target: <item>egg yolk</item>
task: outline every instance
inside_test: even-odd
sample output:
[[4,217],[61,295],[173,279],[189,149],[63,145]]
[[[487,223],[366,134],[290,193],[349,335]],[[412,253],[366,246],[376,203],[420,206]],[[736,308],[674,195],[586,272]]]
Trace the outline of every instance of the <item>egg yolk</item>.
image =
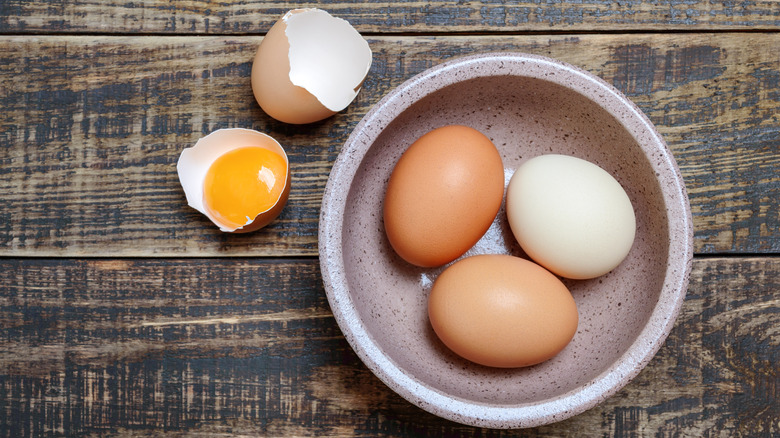
[[287,162],[281,155],[265,148],[251,146],[235,149],[224,154],[215,160],[208,170],[204,182],[204,204],[209,213],[224,225],[237,228],[245,225],[255,219],[257,215],[270,209],[276,204],[285,186],[287,174]]

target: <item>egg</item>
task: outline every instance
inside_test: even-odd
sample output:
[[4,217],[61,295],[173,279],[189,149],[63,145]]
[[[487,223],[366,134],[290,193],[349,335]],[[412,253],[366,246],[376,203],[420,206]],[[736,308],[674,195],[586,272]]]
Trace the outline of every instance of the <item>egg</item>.
[[586,160],[566,155],[550,154],[532,158],[521,165],[512,176],[507,188],[506,201],[507,218],[513,234],[524,251],[535,261],[558,275],[574,279],[594,278],[605,274],[619,265],[629,253],[634,241],[636,230],[636,218],[630,199],[618,181],[605,170]]
[[473,128],[457,125],[439,127],[427,133],[414,142],[401,156],[390,175],[383,204],[383,222],[390,245],[401,258],[414,265],[425,267],[441,266],[458,258],[474,245],[488,229],[498,212],[503,198],[504,181],[503,164],[499,153],[489,138]]
[[224,232],[250,232],[266,226],[280,214],[287,201],[290,189],[290,168],[287,156],[281,145],[270,136],[254,130],[234,128],[217,130],[202,138],[192,147],[183,150],[177,164],[178,175],[189,205],[206,216]]
[[575,336],[579,319],[575,301],[567,288],[556,276],[533,262],[512,255],[484,254],[464,258],[447,267],[435,280],[428,299],[429,320],[438,338],[453,352],[470,361],[487,366],[505,368],[529,366],[548,360],[565,348]]
[[251,84],[254,95],[261,108],[270,116],[280,121],[293,124],[306,124],[324,119],[346,108],[356,97],[371,66],[372,52],[366,40],[345,20],[332,16],[326,11],[312,8],[290,10],[268,32],[259,46],[252,65]]

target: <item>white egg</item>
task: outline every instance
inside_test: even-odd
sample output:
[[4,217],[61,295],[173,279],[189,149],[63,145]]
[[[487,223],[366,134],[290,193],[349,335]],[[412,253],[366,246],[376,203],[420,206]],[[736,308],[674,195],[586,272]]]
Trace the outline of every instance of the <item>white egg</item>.
[[636,218],[630,199],[618,181],[606,171],[591,162],[570,156],[551,154],[535,157],[525,162],[514,173],[507,188],[506,201],[507,218],[513,233],[524,251],[535,261],[554,273],[567,278],[578,279],[594,278],[607,273],[619,265],[629,253],[634,241],[636,230]]

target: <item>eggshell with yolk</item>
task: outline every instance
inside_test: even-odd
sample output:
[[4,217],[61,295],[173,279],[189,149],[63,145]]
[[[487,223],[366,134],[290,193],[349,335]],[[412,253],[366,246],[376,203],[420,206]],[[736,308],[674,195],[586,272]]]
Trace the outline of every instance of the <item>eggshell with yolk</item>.
[[[177,173],[189,205],[206,216],[224,232],[244,233],[257,230],[269,224],[281,213],[289,197],[291,172],[287,156],[283,148],[275,139],[261,132],[240,128],[230,128],[217,130],[200,139],[191,147],[183,150],[177,163]],[[247,221],[242,227],[231,227],[221,223],[213,216],[209,212],[204,203],[204,193],[203,182],[210,166],[218,157],[237,148],[250,147],[264,147],[282,156],[287,163],[287,172],[285,176],[284,187],[276,203],[270,208]]]

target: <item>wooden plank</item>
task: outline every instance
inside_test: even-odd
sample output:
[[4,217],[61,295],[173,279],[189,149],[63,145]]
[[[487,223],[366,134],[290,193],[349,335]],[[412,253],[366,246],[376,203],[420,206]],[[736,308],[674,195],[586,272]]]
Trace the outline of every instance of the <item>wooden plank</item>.
[[648,30],[688,30],[739,29],[764,30],[780,28],[780,5],[774,0],[757,0],[748,2],[695,0],[677,1],[636,0],[620,2],[609,0],[597,0],[490,2],[456,2],[451,0],[392,2],[331,1],[323,2],[252,1],[244,0],[230,2],[183,0],[172,2],[165,0],[148,0],[141,2],[129,2],[121,0],[79,0],[64,2],[36,0],[32,1],[7,1],[0,4],[0,33],[84,33],[117,34],[136,33],[193,34],[263,34],[288,10],[300,7],[319,7],[348,20],[361,32],[382,33],[420,32],[432,33],[449,32],[516,32]]
[[[316,259],[272,261],[261,259],[106,259],[102,260],[0,259],[0,434],[7,436],[37,435],[146,434],[164,430],[169,433],[213,436],[258,435],[281,436],[516,436],[507,432],[489,431],[459,425],[425,413],[393,393],[368,371],[348,346],[333,319],[322,288]],[[678,323],[659,353],[634,381],[598,407],[563,422],[525,431],[527,436],[569,436],[585,429],[594,436],[776,436],[780,431],[777,381],[780,356],[780,315],[778,298],[780,259],[776,258],[696,258],[689,290]]]
[[[252,57],[261,37],[101,37],[55,36],[7,37],[0,45],[0,164],[0,255],[39,256],[111,256],[316,255],[318,217],[321,198],[330,168],[348,135],[371,106],[406,79],[445,60],[466,54],[512,50],[551,56],[592,71],[629,95],[649,116],[667,140],[683,172],[691,197],[698,253],[776,253],[780,248],[780,175],[780,58],[776,57],[780,33],[722,33],[718,34],[507,36],[370,37],[375,62],[359,96],[347,110],[321,123],[299,127],[272,121],[255,104],[249,83]],[[293,167],[293,188],[288,205],[278,220],[261,232],[239,236],[223,234],[186,204],[174,167],[181,151],[205,134],[222,127],[249,127],[269,133],[287,148]]]

